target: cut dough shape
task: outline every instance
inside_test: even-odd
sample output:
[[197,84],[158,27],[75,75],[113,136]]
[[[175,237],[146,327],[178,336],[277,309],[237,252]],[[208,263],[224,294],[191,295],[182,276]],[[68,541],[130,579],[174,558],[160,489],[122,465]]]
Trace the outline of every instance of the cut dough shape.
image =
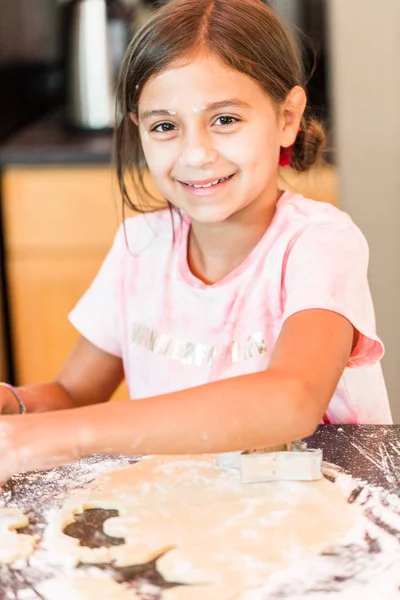
[[137,600],[141,600],[133,590],[128,590],[106,574],[101,574],[93,576],[81,572],[63,576],[43,583],[39,588],[40,594],[47,600],[100,600]]
[[[315,553],[336,544],[351,528],[362,511],[357,506],[348,504],[340,489],[326,479],[310,482],[275,482],[242,484],[238,470],[217,468],[216,456],[149,457],[132,466],[106,474],[97,479],[92,489],[70,498],[61,510],[53,516],[45,534],[45,543],[48,549],[69,560],[72,566],[80,561],[92,563],[114,561],[117,566],[147,563],[165,552],[157,561],[157,568],[167,581],[190,585],[165,589],[163,600],[200,600],[205,598],[227,600],[239,597],[243,592],[266,583],[269,573],[283,568],[308,552]],[[125,538],[125,544],[108,548],[91,549],[79,546],[79,541],[62,533],[64,527],[74,520],[74,515],[88,508],[111,508],[119,511],[119,516],[106,521],[102,527],[107,535]]]
[[29,521],[22,511],[14,508],[0,508],[0,564],[9,564],[20,558],[25,558],[32,554],[34,550],[36,542],[36,536],[20,534],[14,530],[23,528],[29,525]]

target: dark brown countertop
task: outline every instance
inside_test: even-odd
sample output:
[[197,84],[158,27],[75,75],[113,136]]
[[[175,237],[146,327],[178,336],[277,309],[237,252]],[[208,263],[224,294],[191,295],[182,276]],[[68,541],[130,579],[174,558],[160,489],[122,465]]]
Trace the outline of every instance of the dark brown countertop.
[[[361,586],[362,596],[358,590],[352,598],[377,597],[368,595],[370,586],[376,577],[381,577],[385,587],[385,575],[394,564],[398,579],[394,593],[388,596],[383,588],[379,598],[391,600],[400,593],[400,573],[396,567],[400,560],[400,426],[320,426],[315,434],[307,440],[309,447],[323,448],[324,459],[328,464],[325,468],[325,476],[334,481],[339,477],[350,478],[352,489],[348,496],[348,503],[356,503],[362,507],[367,520],[378,534],[372,536],[365,533],[362,543],[347,542],[318,557],[317,573],[311,572],[311,577],[296,579],[296,573],[266,596],[259,596],[264,600],[292,599],[303,600],[312,597],[336,600],[343,596],[348,600],[349,585]],[[61,505],[69,493],[85,485],[100,473],[99,469],[106,463],[107,470],[138,461],[138,457],[110,457],[92,456],[75,463],[44,472],[22,474],[12,478],[0,492],[0,506],[17,507],[29,515],[30,527],[22,531],[42,536],[48,510]],[[54,572],[47,571],[48,566],[33,556],[22,564],[0,567],[0,600],[44,600],[38,589],[43,581],[54,576]],[[158,600],[160,588],[170,587],[156,571],[154,562],[146,565],[118,568],[110,564],[98,565],[117,581],[137,591],[144,600]],[[121,544],[124,540],[105,536],[101,530],[104,521],[116,512],[97,509],[86,511],[65,529],[68,534],[80,539],[81,544],[93,547]],[[149,591],[149,584],[154,585],[152,594],[141,593],[141,585]],[[388,552],[388,540],[393,544]],[[79,565],[82,570],[89,565]]]
[[0,167],[6,167],[10,165],[17,166],[66,164],[78,165],[82,164],[103,165],[111,165],[113,139],[111,131],[89,132],[74,130],[67,125],[62,114],[56,113],[51,113],[31,123],[12,136],[0,146]]

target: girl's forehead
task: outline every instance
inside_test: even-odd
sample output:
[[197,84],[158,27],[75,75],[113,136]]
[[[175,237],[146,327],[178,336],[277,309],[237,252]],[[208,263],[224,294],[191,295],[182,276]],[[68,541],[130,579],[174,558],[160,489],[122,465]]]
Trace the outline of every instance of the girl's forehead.
[[219,58],[211,56],[199,57],[186,63],[171,64],[168,68],[151,78],[144,86],[140,96],[139,103],[140,108],[152,104],[169,103],[171,110],[176,109],[178,104],[186,106],[191,103],[195,109],[199,112],[210,103],[225,100],[229,98],[241,98],[244,103],[251,104],[267,95],[257,83],[249,76],[225,64]]

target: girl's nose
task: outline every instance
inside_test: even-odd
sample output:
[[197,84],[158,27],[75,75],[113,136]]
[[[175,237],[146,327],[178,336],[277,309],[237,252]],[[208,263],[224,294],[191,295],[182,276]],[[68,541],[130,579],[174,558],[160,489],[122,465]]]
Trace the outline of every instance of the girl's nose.
[[179,164],[184,167],[201,168],[211,164],[215,163],[218,157],[218,152],[213,146],[211,140],[205,136],[201,138],[198,135],[196,140],[192,139],[183,144],[181,153],[179,159]]

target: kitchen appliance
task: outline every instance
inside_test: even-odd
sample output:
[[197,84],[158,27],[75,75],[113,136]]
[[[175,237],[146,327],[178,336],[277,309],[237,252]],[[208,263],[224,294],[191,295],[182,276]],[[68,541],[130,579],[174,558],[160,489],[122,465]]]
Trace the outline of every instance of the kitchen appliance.
[[101,130],[111,128],[113,123],[114,109],[114,101],[112,69],[108,35],[107,10],[106,0],[73,0],[71,7],[70,34],[67,63],[67,115],[69,123],[78,129],[95,130]]

